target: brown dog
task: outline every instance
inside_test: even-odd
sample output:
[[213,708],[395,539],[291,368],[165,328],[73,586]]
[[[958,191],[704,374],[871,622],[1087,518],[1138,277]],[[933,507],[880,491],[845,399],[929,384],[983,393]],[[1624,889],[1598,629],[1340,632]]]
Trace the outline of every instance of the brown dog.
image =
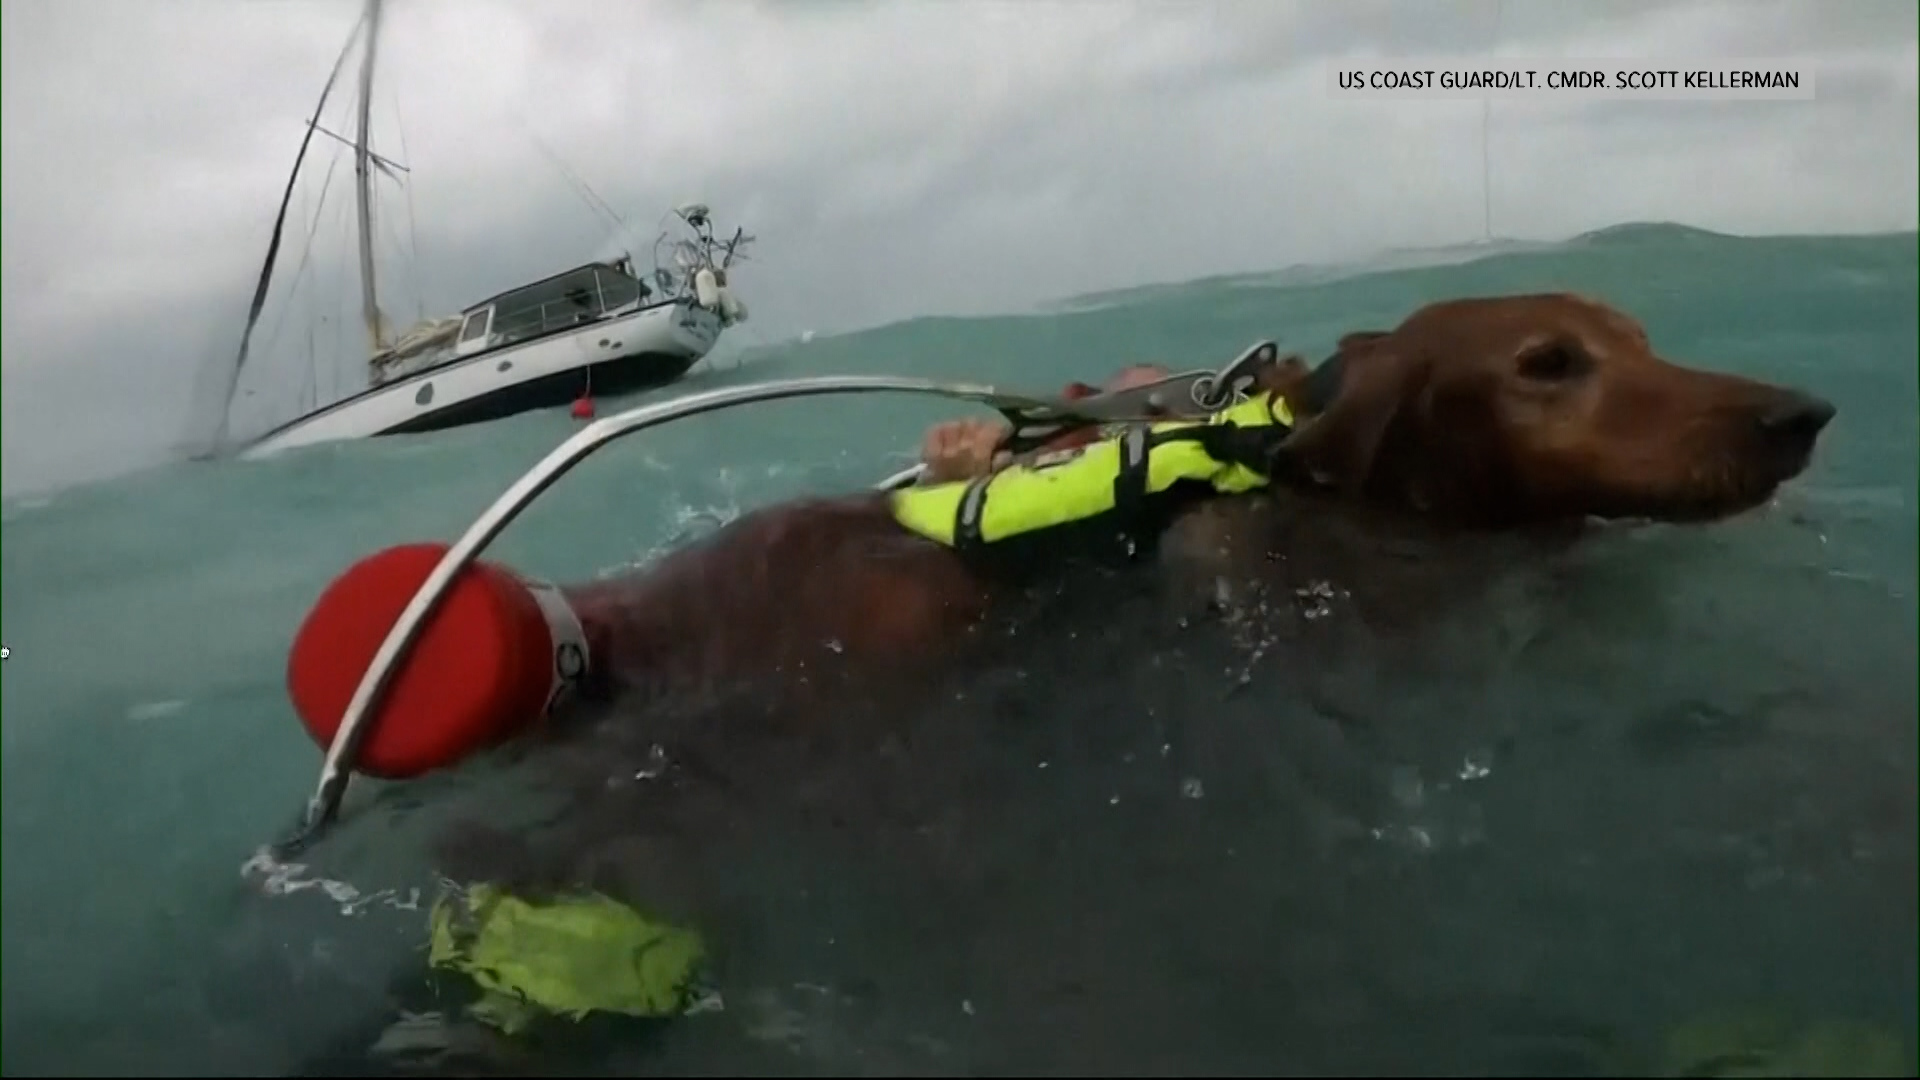
[[1617,311],[1585,298],[1555,294],[1453,301],[1422,308],[1392,332],[1348,335],[1330,364],[1339,386],[1326,402],[1300,401],[1319,415],[1289,445],[1288,456],[1305,477],[1338,487],[1346,500],[1404,510],[1457,525],[1505,528],[1588,517],[1710,521],[1752,508],[1805,467],[1817,437],[1835,413],[1826,401],[1744,378],[1683,368],[1656,356],[1642,327]]
[[1681,367],[1654,354],[1644,329],[1619,311],[1581,296],[1547,294],[1441,302],[1419,310],[1394,330],[1350,333],[1314,372],[1281,388],[1305,423],[1285,447],[1281,474],[1269,496],[1211,502],[1174,525],[1165,548],[1183,592],[1264,584],[1297,591],[1321,582],[1342,582],[1368,623],[1398,626],[1433,615],[1528,556],[1560,550],[1580,536],[1591,518],[1709,523],[1754,508],[1803,469],[1834,408],[1819,398],[1743,378]]
[[[1642,327],[1603,303],[1557,294],[1452,301],[1422,308],[1392,331],[1351,334],[1319,369],[1281,368],[1276,385],[1303,419],[1283,450],[1272,496],[1215,500],[1173,527],[1166,556],[1205,577],[1382,578],[1394,545],[1410,535],[1471,535],[1494,562],[1511,557],[1488,540],[1547,532],[1564,540],[1592,517],[1708,522],[1756,507],[1803,469],[1834,408],[1823,400],[1748,379],[1682,367],[1656,356]],[[790,705],[851,677],[868,694],[893,677],[913,686],[963,642],[1001,593],[994,578],[955,553],[897,527],[882,496],[863,494],[792,502],[761,509],[637,575],[573,591],[575,603],[600,630],[592,650],[617,688],[702,696],[770,686]],[[1406,600],[1421,570],[1402,559],[1395,594]]]

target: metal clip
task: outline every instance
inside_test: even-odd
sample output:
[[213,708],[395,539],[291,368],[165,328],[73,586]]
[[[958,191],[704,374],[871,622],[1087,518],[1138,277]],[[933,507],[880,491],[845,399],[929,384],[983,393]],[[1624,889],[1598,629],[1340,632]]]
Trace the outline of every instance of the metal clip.
[[1250,347],[1222,369],[1184,372],[1146,385],[1069,401],[1056,399],[998,406],[1013,428],[1001,448],[1017,454],[1032,450],[1072,431],[1099,425],[1177,419],[1203,419],[1237,402],[1256,384],[1260,370],[1278,361],[1277,343],[1263,340]]
[[1260,372],[1278,362],[1278,345],[1271,341],[1262,341],[1249,348],[1231,363],[1212,376],[1203,376],[1194,382],[1191,391],[1192,399],[1208,416],[1245,399],[1257,383]]

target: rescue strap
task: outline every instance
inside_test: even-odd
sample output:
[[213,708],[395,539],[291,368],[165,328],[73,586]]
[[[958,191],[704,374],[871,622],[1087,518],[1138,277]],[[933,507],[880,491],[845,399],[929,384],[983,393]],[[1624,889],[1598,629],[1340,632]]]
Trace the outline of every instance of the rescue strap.
[[1173,421],[1129,428],[1124,433],[1084,447],[1041,456],[975,479],[904,489],[891,494],[893,514],[901,525],[924,537],[962,551],[1113,513],[1128,532],[1141,520],[1153,499],[1186,482],[1204,483],[1220,495],[1244,493],[1267,485],[1271,455],[1294,426],[1286,400],[1265,392],[1217,412],[1204,421]]

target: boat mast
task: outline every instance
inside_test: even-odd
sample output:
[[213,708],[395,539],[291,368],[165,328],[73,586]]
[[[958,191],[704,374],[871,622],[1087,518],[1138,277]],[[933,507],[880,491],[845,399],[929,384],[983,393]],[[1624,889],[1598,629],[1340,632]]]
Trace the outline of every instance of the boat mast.
[[335,62],[323,87],[289,173],[275,218],[264,260],[257,278],[235,361],[226,374],[222,405],[208,453],[215,453],[225,443],[230,425],[232,403],[238,388],[240,376],[249,357],[252,335],[262,315],[282,242],[287,218],[302,166],[325,107],[357,39],[366,28],[365,18],[356,26]]
[[372,82],[376,61],[379,24],[383,0],[367,0],[365,45],[359,79],[359,94],[355,143],[355,159],[358,247],[362,290],[363,318],[370,336],[372,352],[378,352],[383,348],[381,318],[378,306],[373,247],[371,190],[373,158],[369,145]]

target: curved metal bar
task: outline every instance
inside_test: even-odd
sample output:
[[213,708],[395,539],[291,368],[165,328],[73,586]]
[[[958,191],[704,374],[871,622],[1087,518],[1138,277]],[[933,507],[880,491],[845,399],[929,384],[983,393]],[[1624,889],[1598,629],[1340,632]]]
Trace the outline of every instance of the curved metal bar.
[[883,492],[898,490],[911,486],[917,482],[926,470],[925,464],[915,464],[888,477],[876,485],[876,490]]
[[998,391],[990,386],[895,377],[828,376],[775,381],[715,390],[628,410],[596,421],[570,437],[511,485],[446,552],[404,609],[375,654],[349,702],[323,764],[320,777],[299,830],[282,845],[282,851],[303,846],[336,817],[373,712],[399,662],[456,577],[537,496],[588,455],[612,441],[659,424],[744,404],[809,396],[887,392],[925,394],[972,402],[1000,409],[1031,407],[1037,399]]

